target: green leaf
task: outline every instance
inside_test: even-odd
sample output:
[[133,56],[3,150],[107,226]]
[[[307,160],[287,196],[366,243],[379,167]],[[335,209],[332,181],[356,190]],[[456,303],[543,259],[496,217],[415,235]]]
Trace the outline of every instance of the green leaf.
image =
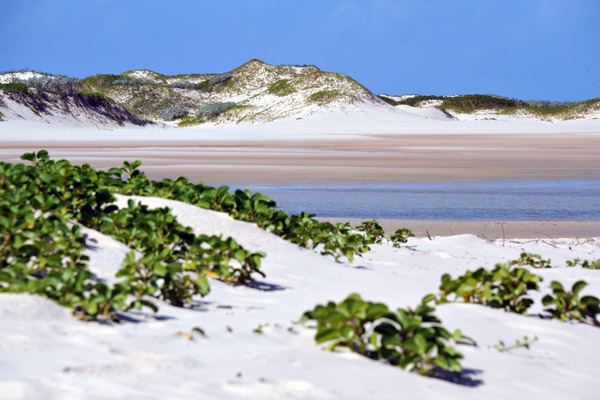
[[327,329],[323,329],[319,330],[318,331],[315,337],[316,342],[318,343],[322,343],[327,341],[339,339],[341,335],[341,333],[338,329],[334,329],[328,328]]
[[162,263],[156,263],[153,268],[153,272],[158,276],[163,277],[167,275],[167,266]]
[[428,349],[428,346],[427,341],[424,336],[420,333],[417,333],[414,337],[414,343],[419,354],[426,354]]
[[576,282],[575,282],[572,287],[572,291],[574,295],[577,295],[582,289],[588,285],[585,281],[581,280]]
[[554,303],[555,302],[555,298],[553,296],[549,295],[545,295],[542,299],[542,303],[544,306],[548,306]]
[[203,296],[207,295],[210,291],[210,286],[206,275],[202,274],[203,275],[199,275],[196,279],[195,282],[198,287],[199,293],[202,297]]

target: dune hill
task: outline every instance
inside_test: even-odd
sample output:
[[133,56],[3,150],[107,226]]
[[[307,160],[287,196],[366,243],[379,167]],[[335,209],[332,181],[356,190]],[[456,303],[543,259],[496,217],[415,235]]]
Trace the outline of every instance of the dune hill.
[[[46,116],[45,122],[68,121],[88,121],[95,124],[110,125],[126,123],[143,124],[152,121],[180,127],[195,126],[209,122],[209,126],[264,123],[280,120],[299,120],[319,114],[334,112],[356,115],[369,114],[388,115],[398,123],[435,120],[441,121],[456,120],[462,121],[508,119],[552,122],[570,120],[592,120],[600,118],[600,98],[577,102],[526,101],[491,95],[426,96],[418,95],[376,95],[347,75],[323,71],[312,65],[270,65],[254,59],[230,71],[221,73],[166,75],[145,69],[127,71],[120,74],[99,74],[80,79],[29,71],[0,73],[0,120],[22,119],[35,121]],[[49,106],[40,108],[29,99],[33,97],[41,99]]]
[[383,94],[378,97],[392,106],[407,109],[437,109],[452,118],[463,120],[482,118],[492,119],[498,116],[509,116],[521,118],[531,118],[549,122],[577,119],[598,119],[600,115],[600,98],[593,99],[577,102],[557,102],[534,100],[522,100],[493,95],[470,95],[436,96],[408,95],[397,96]]
[[[108,128],[122,126],[129,124],[142,126],[151,123],[133,114],[110,99],[97,93],[83,93],[62,78],[55,78],[51,76],[34,73],[24,73],[22,74],[8,74],[1,76],[0,83],[0,121],[11,120],[17,120],[76,126],[95,126],[101,128]],[[19,77],[26,82],[34,81],[41,86],[28,85],[22,81],[15,81],[14,77]]]
[[273,66],[258,60],[252,60],[233,70],[220,74],[190,74],[169,76],[146,70],[128,71],[120,75],[96,75],[82,80],[82,90],[101,93],[111,98],[135,114],[159,121],[172,121],[183,126],[201,123],[209,119],[215,124],[247,122],[267,122],[300,114],[305,115],[319,111],[324,107],[333,107],[360,102],[374,103],[386,107],[385,103],[367,89],[346,75],[322,71],[314,66]]

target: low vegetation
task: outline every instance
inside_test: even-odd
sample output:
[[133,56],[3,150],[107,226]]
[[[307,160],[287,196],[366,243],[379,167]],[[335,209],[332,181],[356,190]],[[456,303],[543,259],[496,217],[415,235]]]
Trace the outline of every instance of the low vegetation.
[[194,117],[186,116],[188,117],[183,117],[181,118],[179,123],[178,124],[179,127],[186,127],[198,125],[203,123],[207,120],[203,117]]
[[391,310],[384,304],[365,301],[357,294],[352,294],[340,303],[329,302],[325,305],[318,305],[312,310],[306,312],[301,319],[302,323],[313,320],[318,324],[315,339],[319,343],[328,343],[327,349],[333,350],[337,347],[345,347],[352,351],[375,360],[382,360],[406,370],[417,372],[424,375],[437,376],[441,370],[457,374],[461,374],[462,368],[459,360],[464,356],[453,348],[452,344],[466,339],[459,329],[451,333],[441,325],[441,321],[434,315],[435,308],[428,305],[432,298],[427,296],[414,310],[410,308]]
[[589,269],[593,269],[600,270],[600,259],[594,260],[581,260],[578,258],[566,262],[567,266],[572,267],[578,266],[579,264],[582,268]]
[[441,279],[440,292],[438,303],[443,303],[460,301],[468,303],[480,304],[495,308],[501,308],[507,311],[524,314],[534,301],[526,294],[530,290],[538,290],[538,283],[542,281],[541,277],[524,268],[514,267],[515,263],[496,264],[492,271],[480,268],[475,271],[469,271],[453,280],[449,274],[444,274]]
[[[211,274],[227,282],[247,282],[256,274],[262,275],[259,269],[263,253],[250,253],[230,238],[192,234],[191,229],[182,226],[167,208],[153,210],[130,201],[127,208],[120,209],[114,205],[113,193],[118,189],[129,190],[140,173],[137,169],[139,163],[126,163],[120,168],[113,168],[108,172],[96,171],[87,165],[73,166],[65,160],[51,161],[45,151],[23,155],[22,159],[31,161],[34,165],[0,163],[0,291],[27,292],[43,295],[63,305],[73,308],[75,314],[83,318],[105,318],[117,320],[119,311],[144,307],[157,308],[151,299],[157,298],[178,306],[184,305],[195,295],[206,295],[209,289],[207,275]],[[81,226],[95,229],[120,241],[136,251],[129,253],[117,275],[119,282],[113,285],[100,281],[88,270],[84,236],[81,232]]]
[[370,220],[362,223],[354,228],[357,232],[363,232],[365,236],[370,244],[375,243],[375,244],[390,243],[395,247],[399,247],[403,244],[407,242],[409,238],[414,236],[411,230],[407,228],[402,228],[398,229],[391,235],[387,235],[377,220]]
[[296,90],[290,83],[289,79],[282,79],[270,85],[267,90],[268,93],[271,94],[282,97],[294,93]]
[[18,93],[26,95],[30,95],[29,88],[25,83],[21,82],[12,82],[10,83],[0,83],[0,90],[3,90],[9,92]]
[[188,116],[189,114],[189,110],[184,108],[170,108],[172,109],[162,110],[157,113],[159,117],[164,120],[170,121],[178,119],[181,119]]
[[[438,305],[450,302],[462,302],[480,304],[494,308],[500,308],[510,312],[524,314],[533,303],[527,292],[531,290],[539,290],[539,283],[543,280],[541,276],[534,274],[527,269],[514,266],[523,265],[539,269],[552,268],[549,260],[545,260],[539,255],[526,253],[522,253],[520,258],[503,264],[497,264],[492,271],[480,268],[475,271],[469,271],[453,280],[449,274],[444,274],[441,279],[440,292],[437,298]],[[542,300],[543,305],[549,307],[544,310],[547,314],[541,315],[561,320],[571,320],[599,325],[596,315],[600,314],[600,301],[597,297],[589,295],[579,299],[579,292],[588,284],[584,281],[578,281],[572,287],[571,291],[567,292],[559,282],[553,280],[550,285],[552,293],[544,296]],[[567,266],[575,266],[577,262],[567,262]]]
[[552,290],[552,294],[545,295],[542,300],[544,306],[551,306],[544,310],[554,318],[563,321],[568,320],[600,325],[596,315],[600,314],[600,300],[594,296],[584,296],[579,299],[579,292],[588,284],[581,280],[574,283],[570,291],[566,291],[561,283],[553,280],[550,285]]
[[[260,261],[264,254],[248,252],[232,239],[194,234],[180,223],[167,208],[151,210],[145,206],[131,202],[122,210],[114,205],[114,193],[168,198],[227,213],[238,219],[253,222],[259,226],[303,247],[315,248],[321,245],[321,253],[339,260],[342,256],[352,260],[355,255],[368,251],[373,239],[355,231],[347,224],[321,223],[308,214],[290,215],[275,208],[276,203],[266,196],[242,189],[231,193],[227,187],[214,188],[200,184],[195,185],[182,178],[174,180],[152,181],[139,171],[140,162],[125,162],[123,166],[105,171],[95,170],[88,165],[74,166],[65,160],[52,161],[45,150],[21,156],[34,165],[0,163],[0,239],[0,291],[27,291],[43,295],[72,308],[83,318],[104,318],[117,319],[119,311],[143,307],[156,308],[150,299],[157,298],[178,306],[184,305],[195,295],[205,295],[208,291],[207,275],[211,274],[226,282],[246,283],[256,274],[260,275]],[[136,251],[129,254],[117,276],[122,280],[112,286],[96,279],[87,268],[87,259],[83,252],[85,244],[79,225],[97,230],[113,237]]]
[[473,95],[440,96],[430,95],[416,95],[398,101],[386,96],[377,96],[382,100],[393,106],[404,105],[418,107],[429,101],[438,101],[441,109],[458,113],[474,113],[480,111],[492,111],[500,114],[529,116],[539,118],[543,120],[553,119],[572,119],[589,112],[600,109],[600,99],[592,99],[580,102],[562,102],[538,100],[522,100],[492,95],[473,94]]
[[340,97],[341,93],[337,90],[322,90],[309,95],[307,101],[317,103],[323,105],[327,104]]
[[524,335],[522,340],[516,339],[514,345],[506,345],[505,341],[499,340],[498,344],[493,346],[494,349],[500,352],[508,352],[520,348],[529,349],[531,345],[539,340],[537,336],[534,336],[531,340],[528,336]]
[[207,104],[196,111],[195,116],[197,118],[201,117],[207,120],[211,119],[225,112],[234,107],[237,104],[233,102],[219,102],[215,103]]

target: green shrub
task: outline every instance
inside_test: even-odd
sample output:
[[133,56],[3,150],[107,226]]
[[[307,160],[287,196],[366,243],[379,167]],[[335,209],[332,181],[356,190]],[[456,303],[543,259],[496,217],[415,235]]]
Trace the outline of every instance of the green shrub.
[[594,296],[583,296],[580,300],[579,293],[588,283],[581,280],[574,283],[570,292],[565,291],[563,285],[556,281],[551,282],[552,295],[549,294],[543,297],[542,302],[544,306],[549,307],[544,310],[554,318],[562,321],[569,320],[600,325],[597,316],[600,312],[600,300]]
[[208,81],[209,84],[214,86],[215,85],[222,83],[232,78],[232,74],[230,73],[225,73],[218,75]]
[[182,82],[175,82],[170,84],[171,87],[175,88],[184,89],[195,90],[199,89],[199,85],[196,83],[188,81],[184,81]]
[[34,77],[21,81],[29,87],[34,87],[44,91],[59,94],[73,94],[78,93],[82,82],[78,79],[60,75],[42,75],[44,76]]
[[210,119],[215,117],[227,111],[237,104],[233,102],[219,102],[208,104],[202,107],[195,113],[195,117],[197,118],[201,117],[205,119]]
[[400,247],[401,243],[406,243],[410,237],[414,237],[414,235],[410,229],[406,228],[401,228],[397,230],[396,230],[392,236],[391,235],[390,239],[395,247]]
[[414,237],[411,230],[407,228],[401,228],[395,231],[394,235],[387,235],[377,220],[372,220],[370,221],[366,221],[355,227],[354,229],[360,232],[364,232],[366,238],[369,243],[375,243],[379,244],[386,240],[391,243],[395,247],[400,247],[402,243],[406,243],[409,237]]
[[204,117],[191,117],[187,116],[189,117],[182,117],[179,123],[178,124],[179,127],[187,127],[201,124],[207,121]]
[[8,91],[9,92],[18,93],[26,95],[30,95],[29,88],[25,83],[21,82],[11,82],[9,83],[0,83],[0,90]]
[[290,83],[289,79],[283,79],[271,84],[266,91],[270,94],[276,95],[281,97],[286,96],[296,91],[294,87]]
[[424,298],[421,304],[415,309],[405,309],[399,308],[395,311],[391,310],[384,304],[365,301],[357,294],[352,294],[339,304],[330,302],[325,305],[318,305],[312,310],[305,312],[301,319],[303,323],[314,319],[318,325],[315,340],[319,343],[329,342],[327,349],[332,350],[339,346],[346,347],[352,351],[375,360],[382,360],[410,371],[415,371],[421,374],[435,376],[441,370],[461,374],[462,367],[459,361],[463,356],[449,344],[464,338],[459,329],[451,333],[441,325],[440,321],[433,313],[435,309],[427,305],[431,298]]
[[529,290],[538,290],[538,283],[543,279],[539,276],[534,274],[523,268],[515,268],[513,262],[504,264],[496,264],[495,268],[490,271],[480,268],[473,272],[469,271],[453,280],[449,274],[444,274],[441,279],[440,292],[438,303],[454,302],[459,301],[484,305],[495,308],[501,308],[507,311],[522,314],[533,304],[533,300],[526,295]]
[[570,267],[574,267],[580,264],[582,268],[591,269],[600,269],[600,259],[594,261],[584,260],[583,261],[578,258],[575,259],[566,261],[566,265]]
[[547,260],[543,259],[541,255],[537,254],[533,254],[525,252],[522,252],[518,260],[511,261],[511,265],[516,265],[529,266],[540,269],[552,268],[550,259]]
[[203,91],[210,91],[210,90],[212,86],[210,83],[210,80],[205,80],[203,81],[198,83],[197,88],[198,90]]
[[329,103],[342,95],[338,90],[322,90],[312,94],[308,97],[308,101],[316,103],[323,105]]
[[325,234],[320,241],[325,244],[322,254],[332,256],[337,262],[341,257],[345,257],[350,261],[354,259],[354,254],[367,252],[369,249],[368,244],[371,242],[362,235],[352,233],[352,229],[348,223],[339,223],[326,230],[331,233]]
[[87,77],[82,80],[82,90],[92,91],[96,91],[109,88],[114,85],[114,82],[119,79],[124,78],[120,75],[108,74],[100,74],[96,75]]
[[113,85],[134,86],[138,86],[143,84],[152,83],[152,81],[150,81],[134,78],[120,77],[112,82]]
[[397,102],[396,101],[396,105],[406,105],[416,107],[422,102],[424,101],[437,100],[444,100],[445,97],[441,96],[427,95],[426,96],[422,95],[419,95],[407,98],[406,98]]
[[444,109],[449,109],[461,113],[471,113],[478,110],[516,108],[525,104],[518,100],[506,98],[498,96],[486,95],[476,95],[465,95],[449,97],[444,97],[440,107]]
[[162,110],[158,111],[158,115],[161,119],[171,121],[176,119],[180,119],[185,117],[189,115],[189,110],[188,110],[184,108],[170,108],[172,109]]
[[[77,174],[84,173],[87,178],[81,182],[63,181],[69,177],[59,172],[53,173],[51,179],[62,182],[60,190],[65,199],[70,199],[73,203],[70,213],[74,214],[81,213],[82,199],[89,201],[99,198],[94,192],[101,188],[99,195],[114,193],[133,195],[161,197],[180,201],[217,211],[223,211],[240,220],[256,223],[260,227],[303,247],[314,248],[327,245],[323,251],[338,258],[342,256],[351,257],[368,251],[369,240],[362,234],[353,232],[344,224],[334,225],[316,220],[313,215],[302,213],[298,215],[290,215],[276,208],[275,202],[266,196],[244,190],[239,190],[231,194],[228,187],[215,188],[199,184],[191,184],[184,178],[151,181],[139,171],[140,162],[125,162],[122,168],[110,168],[107,172],[94,170],[87,165],[76,167],[71,166],[66,160],[52,161],[45,159],[42,163],[47,163],[57,170],[73,171]],[[98,218],[98,213],[102,213],[102,206],[85,208],[93,218]],[[41,162],[35,159],[35,155],[29,154],[24,157],[37,164]],[[47,152],[41,151],[44,155],[47,159]]]
[[366,221],[355,227],[354,229],[360,232],[364,232],[367,238],[371,240],[372,243],[380,243],[387,238],[384,230],[381,226],[377,220],[369,220],[371,221]]
[[[231,238],[224,239],[214,236],[194,235],[189,228],[182,227],[167,208],[151,210],[130,200],[127,208],[119,209],[114,205],[112,193],[119,188],[142,188],[144,182],[148,182],[138,169],[140,162],[126,163],[120,168],[112,168],[107,172],[94,170],[87,165],[73,167],[67,160],[51,161],[46,151],[25,154],[21,158],[33,162],[32,166],[0,163],[0,287],[0,291],[26,291],[46,296],[62,305],[72,307],[75,313],[84,318],[108,318],[116,320],[119,311],[146,306],[156,310],[156,306],[147,300],[147,296],[155,297],[179,306],[183,305],[195,295],[205,295],[208,291],[207,275],[212,274],[227,282],[248,282],[254,273],[265,276],[258,270],[264,253],[247,251]],[[123,281],[112,286],[97,281],[87,269],[87,258],[82,253],[85,248],[85,241],[78,225],[68,226],[69,219],[109,235],[141,253],[141,257],[136,259],[132,252],[126,259],[118,275]]]
[[400,104],[400,103],[386,96],[384,96],[378,95],[377,97],[381,100],[393,106]]

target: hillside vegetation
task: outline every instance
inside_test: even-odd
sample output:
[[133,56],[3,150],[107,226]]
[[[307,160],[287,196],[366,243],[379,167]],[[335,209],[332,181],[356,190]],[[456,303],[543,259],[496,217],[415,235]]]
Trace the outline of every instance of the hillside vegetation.
[[14,78],[6,81],[0,80],[0,107],[3,111],[1,121],[5,119],[30,119],[45,122],[68,121],[73,122],[92,123],[102,125],[122,125],[126,123],[137,125],[144,125],[150,122],[135,115],[117,104],[111,99],[99,93],[81,91],[81,84],[78,79],[61,76],[45,75],[38,73],[30,73],[27,79]]
[[[389,108],[386,103],[392,106],[438,107],[449,117],[464,119],[466,114],[485,116],[504,115],[550,121],[583,118],[598,118],[600,114],[600,99],[575,102],[526,101],[491,95],[426,96],[422,95],[391,96],[387,95],[376,96],[363,86],[346,75],[322,71],[315,66],[271,65],[254,59],[230,71],[219,73],[166,75],[145,69],[127,71],[120,74],[100,74],[80,79],[31,71],[0,73],[0,91],[11,96],[9,100],[17,102],[35,114],[54,114],[53,109],[60,114],[76,114],[70,119],[77,119],[82,114],[104,121],[142,123],[153,121],[178,126],[192,126],[208,122],[212,124],[262,123],[292,117],[299,119],[329,109],[339,109],[351,104]],[[0,103],[1,111],[0,120],[33,118],[33,116],[6,111],[7,105]],[[39,101],[31,102],[36,97]]]
[[600,98],[577,102],[554,102],[541,100],[522,100],[492,95],[483,95],[476,94],[472,95],[441,96],[425,95],[419,95],[398,97],[383,95],[378,97],[392,106],[405,105],[416,107],[427,107],[436,106],[450,113],[467,114],[489,112],[501,115],[508,115],[538,118],[544,120],[566,120],[586,117],[596,113],[600,113]]
[[219,74],[194,74],[167,76],[147,70],[128,71],[119,75],[96,75],[85,78],[82,82],[82,91],[97,92],[111,98],[130,111],[145,118],[163,121],[172,121],[184,127],[209,121],[214,123],[265,122],[300,114],[309,114],[329,105],[353,103],[359,101],[382,103],[375,95],[352,79],[345,75],[321,71],[316,66],[273,66],[258,60],[252,60],[233,70]]

